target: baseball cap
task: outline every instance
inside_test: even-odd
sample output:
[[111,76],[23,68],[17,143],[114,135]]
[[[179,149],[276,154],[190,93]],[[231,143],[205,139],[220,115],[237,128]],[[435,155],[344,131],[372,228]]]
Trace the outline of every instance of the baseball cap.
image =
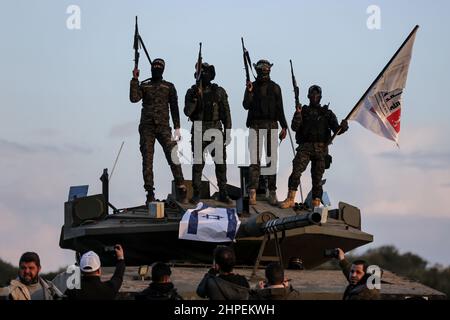
[[86,272],[93,272],[98,270],[101,266],[100,259],[98,255],[94,252],[90,251],[82,255],[80,262],[80,267],[81,271]]

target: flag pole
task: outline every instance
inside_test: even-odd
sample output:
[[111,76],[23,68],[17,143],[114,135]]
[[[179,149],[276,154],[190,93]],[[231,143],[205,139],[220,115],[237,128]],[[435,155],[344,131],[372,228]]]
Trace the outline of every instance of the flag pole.
[[[409,41],[419,28],[419,25],[416,25],[410,34],[390,60],[380,73],[367,90],[358,101],[350,112],[345,119],[346,120],[348,121],[349,119],[358,108],[361,102],[365,99],[366,95],[370,92],[375,85],[380,79],[391,64],[398,55]],[[338,128],[338,129],[333,135],[327,144],[331,145],[336,136],[341,132],[341,128]]]

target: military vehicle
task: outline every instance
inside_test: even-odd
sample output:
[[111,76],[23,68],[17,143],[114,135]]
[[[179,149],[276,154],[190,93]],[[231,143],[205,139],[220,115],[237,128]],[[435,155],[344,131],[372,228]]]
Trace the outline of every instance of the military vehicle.
[[[60,248],[71,249],[80,254],[92,249],[98,253],[104,266],[109,266],[115,263],[113,246],[118,243],[122,244],[127,255],[127,265],[131,266],[148,265],[156,261],[195,263],[210,263],[213,249],[220,243],[214,243],[184,240],[178,238],[180,220],[186,211],[196,206],[179,203],[172,192],[164,202],[164,214],[158,218],[151,215],[147,206],[118,209],[109,203],[108,171],[105,169],[101,177],[103,194],[81,197],[74,197],[65,203],[64,222],[60,237]],[[324,255],[325,250],[338,247],[348,251],[364,245],[373,241],[373,236],[361,231],[361,215],[359,209],[346,203],[340,203],[337,209],[319,212],[313,212],[300,205],[292,209],[281,209],[269,205],[265,200],[266,189],[264,176],[261,178],[256,205],[249,206],[246,190],[248,167],[241,167],[241,187],[228,186],[229,193],[234,202],[232,207],[236,208],[241,224],[233,244],[239,265],[252,266],[264,261],[279,260],[287,267],[292,264],[295,268],[310,269],[322,264],[331,258]],[[210,207],[227,207],[210,196],[209,182],[203,182],[201,200]],[[192,194],[190,181],[187,181],[188,197]]]
[[[250,207],[244,187],[248,180],[248,168],[241,168],[241,188],[229,186],[229,193],[236,203],[231,207],[236,208],[241,224],[232,245],[236,252],[238,266],[236,270],[250,281],[252,287],[264,278],[262,264],[269,261],[277,260],[290,269],[286,274],[292,285],[300,291],[300,299],[340,300],[347,283],[341,271],[331,270],[322,270],[315,268],[333,258],[333,248],[340,247],[346,252],[372,242],[373,236],[361,231],[361,214],[359,209],[346,203],[339,203],[338,209],[312,211],[299,204],[293,209],[280,209],[269,205],[265,200],[266,193],[264,176],[260,182],[256,205]],[[127,269],[118,299],[134,299],[134,295],[147,287],[149,268],[136,266],[147,266],[156,261],[170,262],[179,293],[186,299],[199,299],[194,290],[212,262],[212,251],[219,244],[178,239],[180,221],[187,210],[196,206],[182,204],[174,198],[174,185],[164,204],[164,216],[159,218],[152,216],[147,206],[118,209],[109,203],[107,170],[102,174],[103,190],[102,194],[69,199],[65,204],[65,217],[60,238],[60,248],[75,250],[78,256],[91,249],[98,253],[104,267],[103,280],[110,279],[115,261],[113,246],[118,243],[122,244],[126,253]],[[416,282],[411,281],[384,270],[382,278],[381,299],[446,299],[445,294]],[[202,201],[211,207],[225,207],[210,195],[209,182],[202,182]],[[61,290],[65,290],[66,274],[60,282]],[[192,193],[191,183],[187,181],[188,198]]]

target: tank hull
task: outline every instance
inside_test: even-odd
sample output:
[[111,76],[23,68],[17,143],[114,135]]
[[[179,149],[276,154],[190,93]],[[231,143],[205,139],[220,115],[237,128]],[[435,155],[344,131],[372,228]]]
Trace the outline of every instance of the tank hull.
[[[235,248],[238,265],[254,265],[262,244],[263,236],[239,236],[234,243],[212,243],[183,240],[178,239],[178,228],[183,213],[193,206],[185,206],[178,203],[175,207],[166,211],[166,219],[152,219],[140,214],[139,210],[128,210],[122,213],[110,215],[105,219],[77,226],[64,225],[62,229],[60,240],[60,247],[82,253],[92,249],[100,255],[103,265],[110,266],[115,264],[114,254],[108,248],[118,243],[122,244],[126,253],[127,265],[133,266],[148,265],[156,261],[167,261],[199,264],[211,264],[213,250],[217,245],[224,244],[231,245]],[[277,236],[279,240],[284,264],[287,265],[289,259],[294,257],[302,259],[305,269],[313,268],[327,261],[323,254],[325,249],[340,247],[347,251],[364,245],[373,241],[373,236],[348,225],[342,220],[329,218],[326,224],[312,225],[278,232]],[[277,217],[286,217],[303,213],[291,209],[283,210],[269,206],[264,202],[260,202],[251,208],[255,211],[240,217],[241,223],[245,223],[251,215],[270,210]],[[263,256],[275,256],[275,242],[273,233],[263,251]],[[220,206],[220,203],[216,203],[210,200],[208,206]]]

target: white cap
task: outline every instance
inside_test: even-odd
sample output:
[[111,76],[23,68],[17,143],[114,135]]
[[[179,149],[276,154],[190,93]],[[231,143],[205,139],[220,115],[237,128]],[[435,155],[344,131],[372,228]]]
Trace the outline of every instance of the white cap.
[[101,266],[100,259],[98,255],[94,252],[90,251],[82,255],[80,262],[80,267],[81,271],[86,272],[93,272],[98,270]]

